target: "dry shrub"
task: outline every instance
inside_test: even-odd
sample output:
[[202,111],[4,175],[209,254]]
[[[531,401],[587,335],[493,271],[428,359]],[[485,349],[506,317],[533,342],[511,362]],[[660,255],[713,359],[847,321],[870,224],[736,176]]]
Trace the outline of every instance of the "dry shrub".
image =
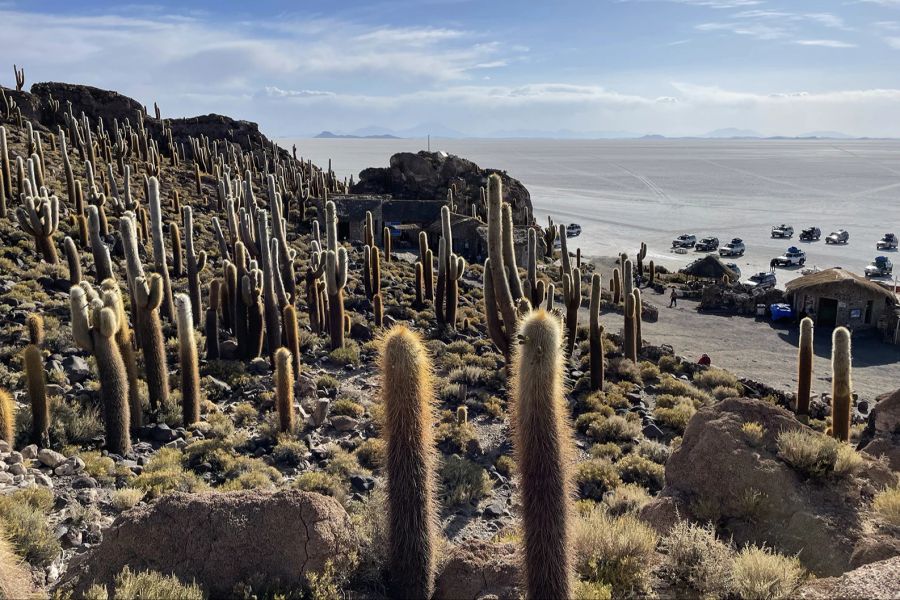
[[155,572],[148,571],[135,573],[127,565],[115,578],[112,594],[104,586],[94,585],[88,591],[86,597],[92,600],[106,600],[112,598],[128,598],[144,600],[154,600],[168,598],[178,598],[184,600],[203,600],[204,595],[200,587],[195,584],[185,585],[173,576],[168,576]]
[[775,600],[792,598],[805,579],[805,572],[799,560],[795,557],[783,556],[765,547],[757,547],[752,545],[744,548],[732,561],[731,589],[733,594],[745,600]]
[[611,586],[613,595],[617,597],[635,591],[639,592],[648,588],[651,571],[648,567],[653,557],[657,539],[655,532],[647,525],[630,515],[614,517],[598,506],[582,507],[582,513],[574,525],[574,536],[575,565],[578,575],[587,581]]
[[602,500],[605,493],[618,487],[622,482],[615,466],[606,459],[590,459],[577,465],[575,477],[575,481],[580,497],[598,501]]
[[876,494],[873,501],[872,507],[878,517],[885,522],[894,526],[900,527],[900,485],[889,488],[887,488]]
[[716,538],[715,531],[711,525],[703,526],[694,525],[686,521],[679,521],[662,541],[662,549],[666,555],[663,564],[663,572],[668,579],[676,583],[686,585],[700,593],[704,597],[723,597],[727,592],[729,581],[729,568],[732,556],[732,551],[729,545]]
[[32,487],[19,490],[0,497],[0,529],[9,541],[16,554],[35,566],[44,567],[50,564],[61,551],[61,547],[47,521],[47,517],[53,505],[54,499],[52,491],[41,487]]
[[456,455],[451,455],[445,461],[440,471],[444,501],[446,505],[455,506],[477,501],[489,494],[492,486],[490,479],[486,471],[476,463]]
[[716,388],[721,387],[731,388],[737,390],[739,396],[742,385],[736,376],[722,369],[713,367],[705,370],[694,377],[694,383],[699,387],[710,391]]
[[634,484],[623,484],[606,493],[603,498],[603,503],[607,508],[609,514],[617,516],[627,514],[636,514],[651,500],[651,496],[644,488]]
[[759,422],[747,422],[742,425],[741,430],[748,442],[752,446],[759,446],[762,442],[764,437],[765,431],[764,427]]
[[628,483],[634,483],[646,488],[652,493],[656,493],[662,489],[664,482],[664,468],[663,466],[636,454],[629,454],[620,460],[615,466],[623,482]]
[[823,434],[811,430],[799,429],[780,433],[777,439],[778,453],[780,457],[794,468],[810,477],[819,478],[830,475],[847,476],[855,474],[862,467],[863,459],[852,447]]

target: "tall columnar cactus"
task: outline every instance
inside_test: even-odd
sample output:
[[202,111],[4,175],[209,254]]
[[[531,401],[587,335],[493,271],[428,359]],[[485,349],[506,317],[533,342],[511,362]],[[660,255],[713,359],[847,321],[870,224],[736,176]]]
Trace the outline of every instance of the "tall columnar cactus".
[[604,382],[604,358],[602,337],[603,329],[599,320],[601,307],[602,293],[601,276],[597,273],[593,273],[591,281],[591,289],[589,315],[590,384],[590,391],[602,390]]
[[423,268],[422,263],[417,261],[414,266],[415,292],[415,304],[417,308],[423,305],[424,298],[423,289]]
[[422,266],[424,299],[430,301],[434,301],[433,252],[429,249],[427,233],[423,231],[419,233],[419,241],[420,257],[419,261]]
[[133,334],[128,324],[124,301],[118,283],[111,278],[103,281],[101,286],[105,303],[107,303],[115,310],[119,327],[115,337],[124,364],[128,386],[129,417],[131,430],[136,432],[143,424],[143,410],[138,382],[138,368],[133,343]]
[[[11,394],[6,389],[0,389],[0,438],[8,444],[11,450],[13,446],[15,435],[15,405]],[[3,194],[2,189],[0,189],[0,194]]]
[[344,343],[344,310],[343,291],[347,281],[348,265],[346,249],[337,245],[337,219],[335,205],[330,200],[326,205],[326,260],[325,279],[328,298],[329,320],[329,329],[332,350],[343,347]]
[[638,275],[643,275],[643,262],[646,257],[647,253],[647,246],[645,242],[641,242],[639,250],[636,256],[636,267]]
[[295,381],[299,380],[301,370],[300,341],[300,337],[296,311],[293,305],[289,304],[284,307],[282,317],[286,347],[291,354],[293,370]]
[[172,275],[178,279],[184,275],[182,245],[180,229],[176,223],[171,223],[169,227],[170,240],[173,256]]
[[848,441],[850,432],[852,397],[852,373],[851,336],[849,330],[844,327],[837,327],[833,333],[832,364],[832,433],[835,438],[841,441]]
[[626,297],[631,295],[634,288],[634,277],[633,264],[630,260],[626,259],[623,262],[623,277],[622,286],[623,293]]
[[211,281],[209,288],[209,302],[205,317],[206,356],[208,360],[217,360],[219,357],[219,319],[218,315],[221,296],[221,290],[222,282],[218,278]]
[[558,230],[554,224],[552,218],[548,216],[548,226],[544,231],[543,235],[545,243],[545,257],[552,260],[554,252],[554,248],[557,237]]
[[256,267],[256,261],[251,261],[248,269],[242,280],[241,293],[243,306],[246,307],[247,323],[246,346],[242,346],[245,360],[259,357],[262,353],[264,325],[264,310],[262,300],[263,272]]
[[13,192],[11,172],[11,164],[8,150],[7,135],[5,127],[0,126],[0,171],[2,171],[2,177],[3,193],[6,199],[13,199]]
[[307,306],[309,315],[310,326],[313,332],[318,334],[325,329],[325,303],[322,298],[323,277],[326,265],[326,254],[321,252],[319,242],[313,240],[310,245],[310,257],[304,277],[305,282]]
[[390,264],[392,257],[392,236],[391,231],[389,227],[385,226],[382,232],[383,244],[383,248],[386,262]]
[[226,258],[223,262],[223,273],[220,302],[222,314],[222,323],[225,330],[234,333],[234,307],[235,297],[238,287],[237,270],[235,264]]
[[637,362],[637,351],[635,335],[635,300],[634,295],[629,293],[625,295],[624,314],[623,345],[624,343],[623,351],[626,358],[634,362]]
[[101,233],[101,228],[100,215],[97,207],[93,205],[88,205],[86,209],[88,217],[88,227],[97,281],[101,281],[113,277],[112,264],[109,249],[104,242]]
[[73,336],[78,346],[94,355],[97,367],[107,446],[110,452],[122,455],[129,452],[131,447],[129,435],[130,422],[129,389],[127,371],[116,339],[120,326],[119,317],[112,294],[104,294],[102,301],[88,283],[71,288],[70,302]]
[[809,417],[809,411],[813,364],[813,354],[814,324],[811,318],[805,317],[800,324],[798,364],[798,388],[796,402],[796,415],[803,417]]
[[192,311],[192,322],[199,322],[202,307],[201,302],[200,282],[199,275],[206,265],[207,255],[205,251],[195,252],[194,243],[193,212],[190,206],[182,207],[185,236],[185,247],[186,267],[188,278],[188,292],[190,301],[189,306]]
[[373,246],[375,245],[373,216],[371,211],[366,211],[364,221],[364,246]]
[[37,313],[30,313],[26,319],[26,327],[28,334],[29,343],[39,347],[43,346],[45,336],[44,321],[41,315]]
[[436,317],[440,323],[455,327],[458,298],[458,282],[465,269],[465,260],[453,253],[453,240],[450,219],[450,210],[446,205],[441,209],[442,235],[439,245],[438,278],[437,296],[435,306]]
[[[485,290],[485,309],[489,332],[494,343],[509,360],[511,348],[511,342],[516,332],[518,318],[516,304],[510,288],[510,273],[505,266],[503,249],[505,232],[503,227],[502,202],[502,181],[499,175],[493,173],[488,179],[488,258],[485,263],[485,273],[484,277],[485,287],[492,286],[491,292]],[[511,230],[508,235],[512,235]]]
[[267,351],[270,361],[274,361],[274,353],[281,345],[281,304],[277,290],[280,288],[280,275],[277,269],[277,255],[272,252],[271,235],[269,228],[268,214],[260,208],[257,212],[257,222],[260,253],[260,267],[263,279],[263,300]]
[[64,252],[66,256],[69,274],[69,280],[72,285],[78,285],[82,279],[82,270],[80,260],[80,255],[74,240],[70,237],[66,236],[64,240]]
[[513,300],[517,302],[524,295],[520,278],[519,277],[515,252],[514,239],[514,229],[512,215],[512,208],[508,203],[504,203],[501,208],[503,232],[502,239],[502,246],[504,265],[508,273],[509,285]]
[[642,314],[643,306],[641,293],[639,288],[634,288],[632,292],[634,299],[634,324],[635,352],[636,356],[640,354],[643,345],[642,330]]
[[528,598],[571,598],[572,566],[571,535],[572,477],[570,471],[573,448],[572,433],[563,391],[563,358],[561,352],[561,333],[558,319],[544,311],[538,310],[529,314],[522,324],[519,336],[521,343],[514,357],[512,386],[514,443],[520,480],[526,589]]
[[59,203],[56,196],[49,196],[45,189],[43,195],[38,195],[36,190],[34,196],[29,195],[23,197],[23,205],[15,210],[19,225],[24,231],[34,237],[36,249],[48,264],[57,264],[58,256],[52,237],[58,228],[59,222]]
[[566,308],[566,356],[571,357],[574,351],[577,334],[578,318],[578,311],[581,305],[582,294],[581,287],[581,274],[580,269],[572,269],[571,274],[563,274],[563,302]]
[[380,293],[373,298],[373,305],[374,323],[376,327],[382,327],[383,323],[383,299]]
[[546,294],[545,281],[537,279],[537,232],[533,229],[529,227],[527,237],[527,253],[528,257],[527,272],[527,276],[524,288],[524,293],[533,307],[538,307],[544,302]]
[[48,437],[50,414],[42,352],[37,345],[29,344],[22,353],[22,361],[26,379],[26,383],[32,414],[32,431],[31,442],[46,447],[49,441]]
[[164,340],[160,316],[160,309],[164,295],[164,287],[162,279],[159,274],[154,273],[147,277],[140,276],[134,280],[133,295],[135,307],[137,335],[143,355],[145,376],[147,383],[150,408],[154,414],[167,404],[169,396],[169,383]]
[[618,306],[620,302],[622,297],[621,290],[621,281],[620,272],[618,268],[614,268],[611,282],[613,301],[614,306]]
[[200,420],[200,390],[197,348],[194,330],[193,313],[189,296],[182,294],[177,294],[175,298],[176,308],[176,320],[178,340],[180,382],[182,401],[183,426],[187,427]]
[[294,386],[295,380],[292,363],[293,359],[291,353],[287,348],[281,347],[275,352],[275,370],[274,374],[275,386],[275,404],[278,421],[279,433],[293,432],[295,419],[294,412]]
[[374,245],[368,245],[363,248],[363,280],[366,296],[371,300],[375,295],[380,294],[381,286],[380,253],[378,247]]
[[649,270],[648,281],[651,286],[655,284],[656,274],[656,267],[654,261],[650,259],[648,267]]
[[430,598],[434,587],[437,514],[435,503],[435,448],[432,434],[434,393],[431,361],[419,335],[402,326],[396,326],[388,332],[382,342],[380,368],[383,377],[382,398],[385,414],[386,459],[388,506],[388,567],[392,596],[399,598]]
[[[161,314],[172,320],[175,313],[173,295],[167,261],[164,239],[162,219],[163,219],[159,182],[156,177],[149,177],[146,187],[150,212],[150,229],[152,241],[154,268],[156,273],[160,275],[163,287],[163,296]],[[173,196],[177,200],[177,190]]]
[[560,242],[560,254],[561,258],[560,269],[560,279],[562,279],[565,274],[571,274],[571,262],[567,247],[567,243],[566,226],[560,223],[559,227],[558,238]]

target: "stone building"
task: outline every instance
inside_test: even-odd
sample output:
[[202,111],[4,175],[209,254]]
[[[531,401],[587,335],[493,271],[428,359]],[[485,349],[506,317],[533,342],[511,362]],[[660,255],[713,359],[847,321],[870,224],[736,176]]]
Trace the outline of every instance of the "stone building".
[[[395,240],[417,245],[418,231],[423,230],[436,220],[440,220],[440,209],[445,204],[445,200],[421,200],[395,199],[388,195],[378,195],[336,194],[328,197],[334,202],[338,219],[338,239],[342,241],[359,242],[364,241],[365,217],[367,211],[372,213],[374,231],[377,243],[382,244],[383,227],[388,225]],[[324,207],[319,200],[317,208],[320,221],[324,225]]]
[[840,268],[832,268],[795,279],[786,285],[786,296],[796,314],[810,316],[818,326],[832,328],[838,326],[844,326],[854,330],[877,328],[887,333],[896,321],[898,299],[895,293],[882,285]]

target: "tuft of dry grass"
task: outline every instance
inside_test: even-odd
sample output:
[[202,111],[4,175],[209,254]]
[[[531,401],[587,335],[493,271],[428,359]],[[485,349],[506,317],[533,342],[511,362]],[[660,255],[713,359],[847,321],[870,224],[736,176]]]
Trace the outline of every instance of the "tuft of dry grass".
[[900,527],[900,485],[885,489],[875,495],[872,506],[873,510],[880,519],[889,524],[895,526]]
[[777,439],[778,453],[780,457],[794,468],[810,477],[819,478],[831,475],[847,477],[857,473],[862,466],[864,460],[853,448],[830,437],[812,430],[799,429],[780,433]]
[[661,548],[665,554],[662,571],[667,579],[680,584],[686,585],[700,593],[704,597],[718,598],[726,594],[729,586],[732,551],[731,547],[716,537],[714,528],[710,525],[700,526],[684,521],[679,521],[671,530],[662,541]]
[[744,436],[750,445],[756,447],[762,444],[765,432],[764,426],[757,422],[747,422],[742,425],[741,430]]

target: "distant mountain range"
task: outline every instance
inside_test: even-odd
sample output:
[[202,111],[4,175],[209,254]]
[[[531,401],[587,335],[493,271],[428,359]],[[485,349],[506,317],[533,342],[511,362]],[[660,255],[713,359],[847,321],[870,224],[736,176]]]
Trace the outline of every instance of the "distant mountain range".
[[329,139],[396,139],[413,138],[420,139],[429,136],[436,139],[444,138],[569,139],[631,139],[654,140],[679,139],[830,139],[839,140],[862,139],[838,131],[814,131],[795,136],[768,136],[750,129],[728,128],[717,129],[700,135],[688,136],[667,136],[659,134],[642,134],[625,130],[607,131],[577,131],[568,129],[548,130],[517,129],[511,130],[498,130],[474,135],[446,127],[438,123],[424,123],[413,127],[397,130],[376,126],[366,127],[347,132],[323,131],[315,135],[299,136]]

